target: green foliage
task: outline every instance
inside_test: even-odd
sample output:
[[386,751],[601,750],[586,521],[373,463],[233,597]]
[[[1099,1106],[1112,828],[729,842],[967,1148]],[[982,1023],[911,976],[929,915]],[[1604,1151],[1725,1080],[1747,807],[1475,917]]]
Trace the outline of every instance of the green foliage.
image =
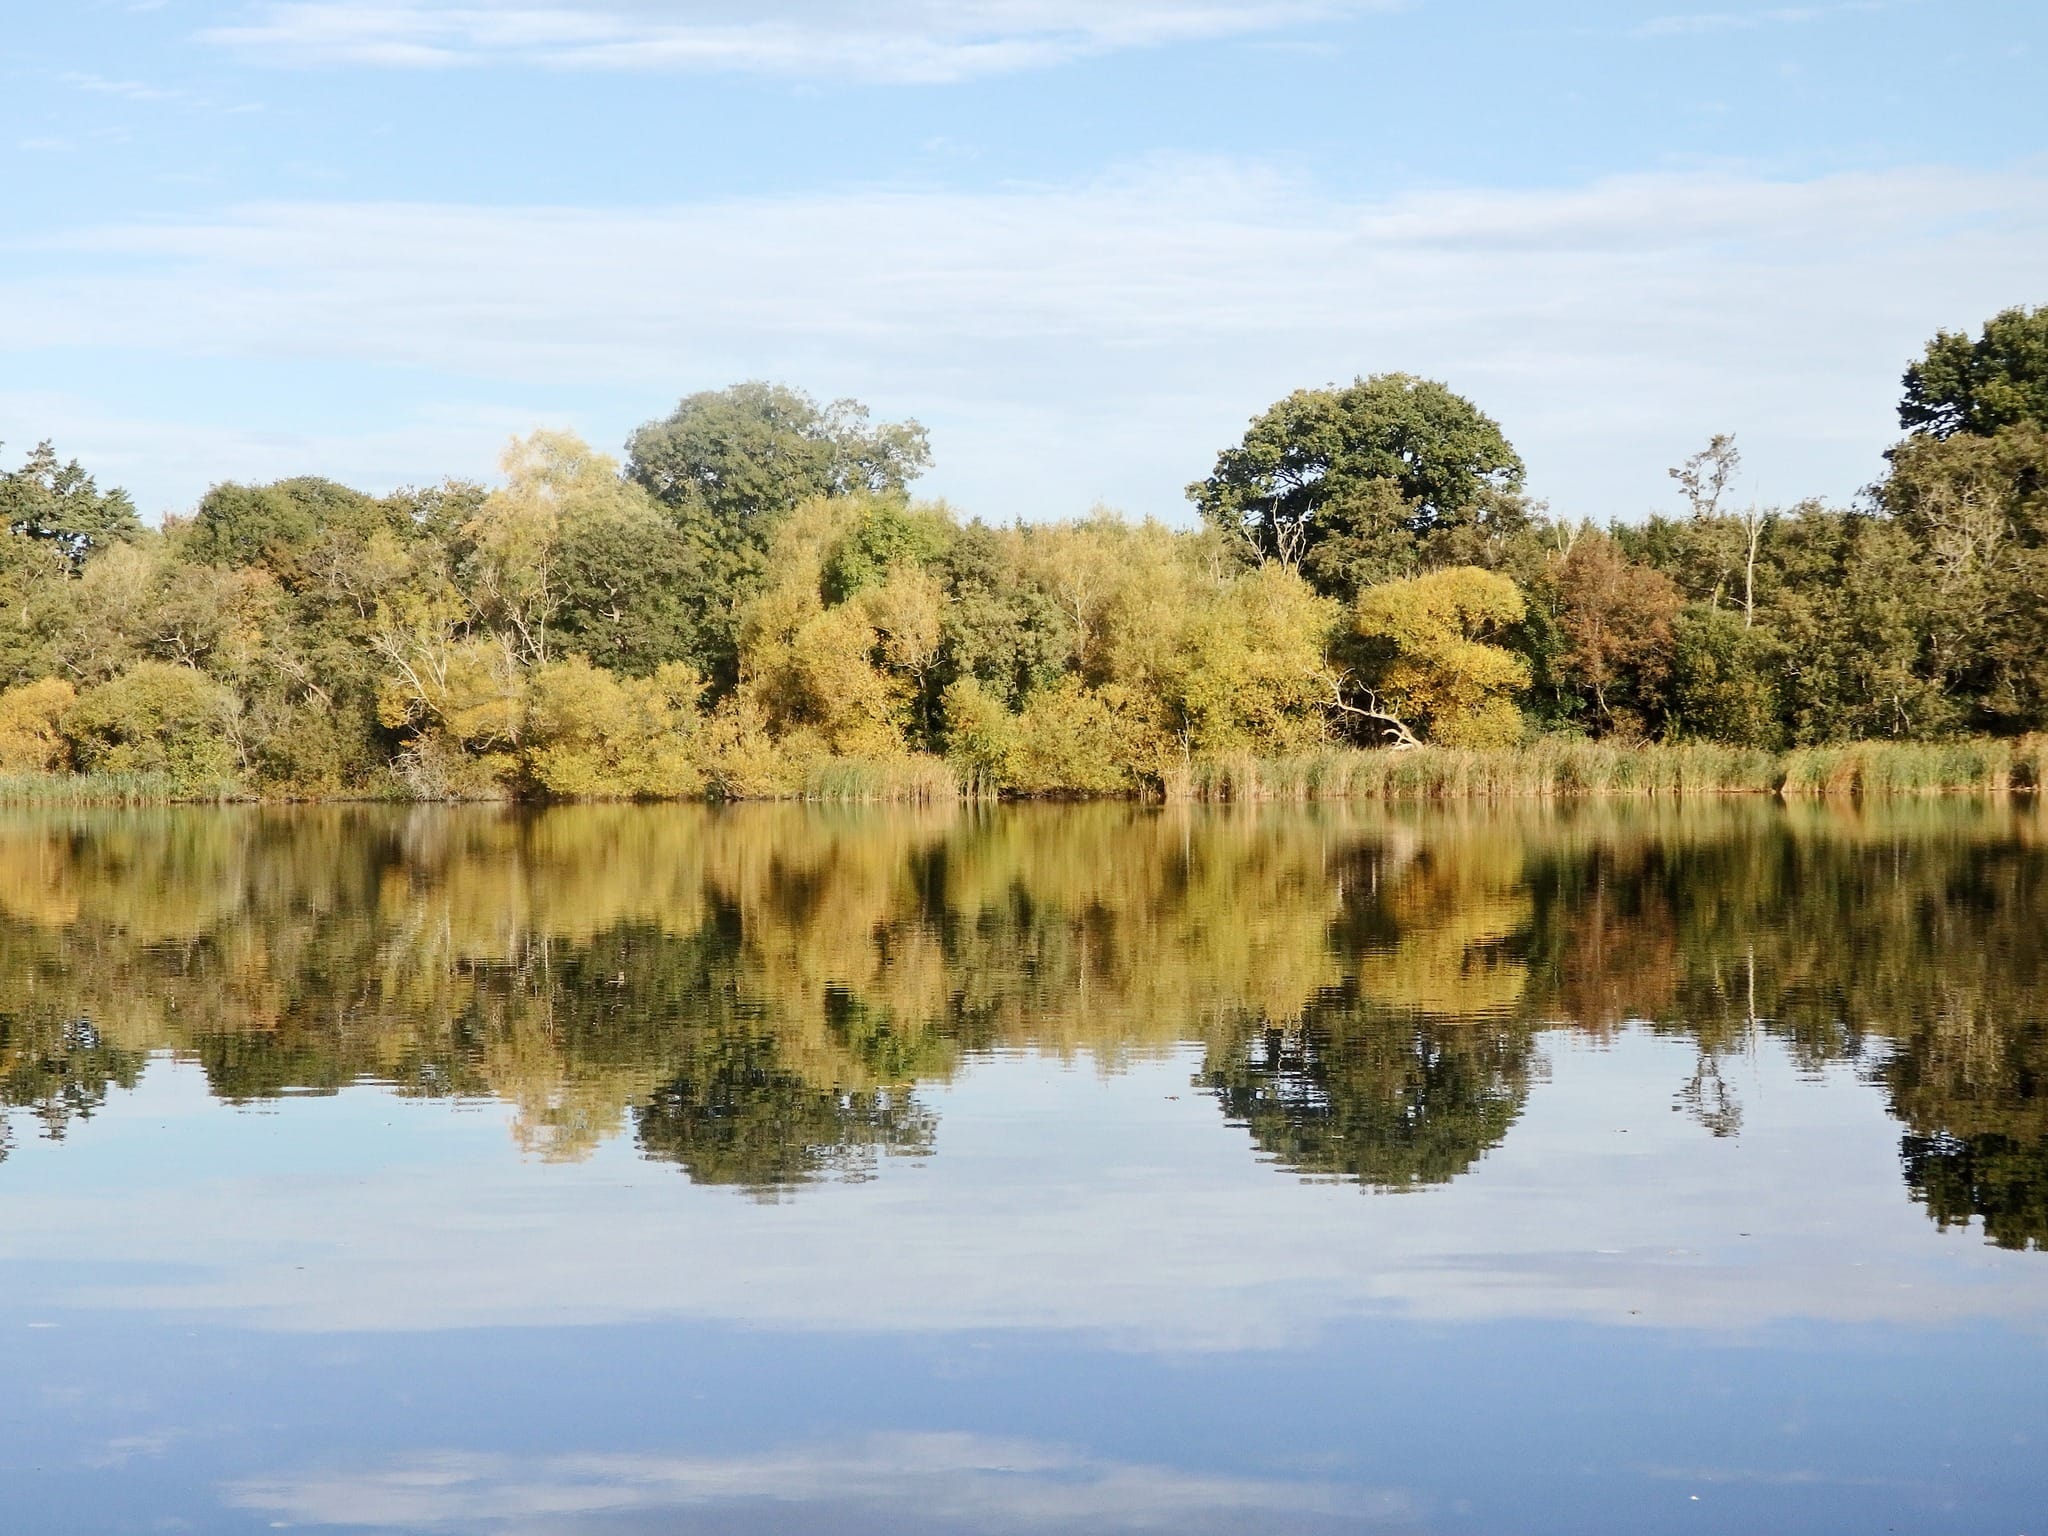
[[1783,745],[1785,735],[1779,684],[1785,665],[1778,640],[1768,631],[1745,625],[1739,615],[1730,611],[1696,607],[1679,614],[1674,622],[1669,728],[1672,736],[1775,750]]
[[267,571],[290,590],[302,590],[317,580],[323,567],[348,558],[377,533],[401,540],[411,532],[411,522],[401,501],[374,498],[327,479],[304,476],[256,486],[228,483],[214,487],[201,501],[179,542],[180,557],[199,564]]
[[[1955,409],[1892,450],[1888,476],[1857,507],[1732,505],[1737,451],[1725,433],[1673,471],[1687,515],[1609,529],[1540,517],[1520,496],[1522,467],[1495,423],[1441,385],[1397,374],[1290,396],[1261,417],[1192,493],[1205,519],[1194,531],[1096,509],[1081,518],[990,527],[907,497],[928,456],[922,430],[763,383],[693,396],[636,435],[625,468],[568,434],[539,432],[509,444],[496,488],[454,482],[376,497],[314,477],[220,487],[158,535],[45,446],[0,488],[11,518],[0,538],[0,779],[97,773],[99,782],[278,798],[544,799],[1139,795],[1151,798],[1618,792],[1756,786],[1782,750],[1827,749],[1782,765],[1796,792],[1811,781],[1890,793],[1952,782],[2035,784],[2028,751],[1981,773],[1964,759],[2048,729],[2048,428],[2021,408],[2040,312],[2010,312],[1974,343],[1942,339],[1916,374],[1921,397]],[[1835,750],[1878,739],[1905,755],[1865,759]]]
[[1803,744],[1870,738],[1925,738],[1951,732],[1963,721],[1963,710],[1927,667],[1927,636],[1934,611],[1926,563],[1906,528],[1861,512],[1837,513],[1815,508],[1787,521],[1774,542],[1774,572],[1779,589],[1770,606],[1770,624],[1783,648],[1782,685],[1793,741]]
[[1942,438],[1958,433],[1986,435],[2017,425],[2048,426],[2048,305],[2031,309],[2016,306],[2002,311],[1986,323],[1975,341],[1965,333],[1941,330],[1904,374],[1899,419],[1901,428]]
[[1880,489],[1882,503],[1921,554],[1928,673],[1961,702],[1975,711],[1977,725],[2006,731],[2048,726],[2048,494],[2048,426],[2030,424],[2005,428],[1987,436],[1915,437],[1892,451],[1892,474]]
[[596,510],[563,528],[555,558],[561,598],[556,622],[564,641],[599,666],[633,676],[647,676],[665,664],[681,663],[708,668],[716,651],[712,637],[722,628],[718,613],[706,610],[713,594],[704,570],[704,553],[672,519],[653,509]]
[[756,381],[686,397],[669,416],[640,428],[630,443],[629,475],[667,506],[701,506],[723,525],[743,528],[777,516],[814,497],[856,493],[901,493],[929,464],[927,434],[915,421],[871,426],[866,408],[847,399],[823,407],[800,391]]
[[898,566],[930,566],[944,551],[953,531],[949,520],[940,509],[912,509],[890,498],[868,503],[853,524],[841,533],[824,559],[820,592],[827,604],[840,604],[862,590],[882,585]]
[[50,441],[40,442],[20,468],[0,475],[0,522],[12,536],[36,541],[54,549],[75,570],[95,553],[114,543],[137,540],[143,531],[129,495],[121,489],[100,492],[94,480],[75,459],[60,464]]
[[737,670],[738,607],[760,588],[775,527],[797,506],[817,498],[860,494],[899,495],[927,467],[930,452],[924,429],[914,421],[871,425],[866,408],[850,400],[823,406],[799,391],[758,381],[686,397],[669,416],[639,428],[629,443],[628,477],[665,508],[694,553],[675,570],[677,601],[694,618],[696,653],[685,657],[720,683],[731,682]]
[[1246,541],[1257,557],[1299,566],[1324,593],[1348,599],[1364,586],[1412,571],[1422,537],[1514,513],[1503,501],[1523,484],[1524,467],[1495,422],[1441,384],[1403,374],[1382,374],[1342,388],[1297,391],[1254,420],[1241,443],[1222,452],[1210,476],[1187,489],[1206,522]]
[[1030,566],[1030,547],[1020,530],[995,530],[975,521],[958,530],[939,558],[939,573],[950,598],[944,614],[938,674],[944,688],[959,680],[974,680],[1010,709],[1020,708],[1028,697],[1056,681],[1074,660],[1079,640],[1076,624],[1053,589]]
[[142,661],[117,677],[82,692],[62,723],[79,766],[89,773],[165,775],[177,793],[229,788],[238,763],[230,735],[235,725],[235,700],[228,690],[195,670],[158,661]]

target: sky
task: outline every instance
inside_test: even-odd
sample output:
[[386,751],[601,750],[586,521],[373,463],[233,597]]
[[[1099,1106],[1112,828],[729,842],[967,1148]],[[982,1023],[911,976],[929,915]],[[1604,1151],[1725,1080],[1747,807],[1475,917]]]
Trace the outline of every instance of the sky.
[[1606,521],[1679,506],[1664,470],[1724,431],[1745,453],[1738,494],[1767,503],[1851,498],[1882,471],[1904,365],[1933,335],[2048,296],[2048,9],[2037,0],[1703,0],[1303,0],[0,0],[0,463],[47,436],[153,515],[188,510],[212,483],[322,473],[371,490],[490,475],[508,437],[542,426],[574,430],[608,452],[686,393],[764,377],[927,425],[936,462],[920,489],[988,520],[1076,516],[1097,504],[1187,522],[1185,490],[1263,407],[1290,391],[1397,369],[1443,380],[1500,421],[1554,514]]

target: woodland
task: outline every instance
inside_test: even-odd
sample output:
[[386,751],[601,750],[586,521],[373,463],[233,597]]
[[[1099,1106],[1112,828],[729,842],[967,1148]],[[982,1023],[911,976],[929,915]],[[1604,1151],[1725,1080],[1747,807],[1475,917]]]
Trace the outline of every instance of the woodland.
[[[1529,498],[1523,462],[1498,423],[1444,384],[1396,372],[1296,393],[1270,407],[1187,493],[1199,517],[1187,528],[1113,513],[993,527],[910,493],[931,458],[925,429],[760,381],[691,396],[632,435],[620,462],[559,431],[513,441],[494,486],[455,481],[378,496],[314,477],[214,486],[191,511],[146,527],[128,496],[42,443],[0,486],[0,785],[7,798],[596,799],[1122,795],[1178,798],[1247,782],[1215,765],[1381,760],[1405,753],[1690,752],[1734,788],[1770,782],[1780,754],[1855,744],[2021,743],[2048,725],[2048,307],[2007,309],[1974,333],[1942,331],[1904,371],[1896,444],[1853,504],[1762,506],[1742,499],[1737,442],[1717,433],[1644,496],[1666,510],[1602,528]],[[2039,781],[2039,738],[1996,776]]]

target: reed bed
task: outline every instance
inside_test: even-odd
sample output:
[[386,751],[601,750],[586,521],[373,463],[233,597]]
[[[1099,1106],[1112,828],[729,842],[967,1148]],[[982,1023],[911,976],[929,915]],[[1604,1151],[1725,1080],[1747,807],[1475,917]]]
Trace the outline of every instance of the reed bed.
[[135,806],[168,804],[183,800],[213,800],[224,798],[219,792],[197,794],[181,789],[169,775],[154,773],[92,773],[84,774],[32,774],[0,775],[0,806]]
[[2009,740],[1976,739],[1950,743],[1861,743],[1839,747],[1802,748],[1786,754],[1708,743],[1619,745],[1568,739],[1546,740],[1515,748],[1481,751],[1426,747],[1407,751],[1336,749],[1280,760],[1232,754],[1195,762],[1188,777],[1189,798],[1220,801],[1490,799],[1615,795],[1680,796],[1741,794],[1882,795],[2039,790],[2048,780],[2048,734]]
[[1788,795],[1833,794],[1917,794],[1962,791],[2039,791],[2048,775],[2048,736],[2038,733],[2014,739],[1973,739],[1951,742],[1903,743],[1866,743],[1796,749],[1785,758],[1782,792]]
[[[1710,743],[1624,745],[1560,738],[1499,750],[1335,748],[1276,760],[1238,753],[1197,759],[1174,773],[1164,792],[1169,800],[1240,802],[1491,800],[1600,796],[1679,797],[1726,795],[1875,798],[1952,793],[2033,793],[2048,788],[2048,732],[2009,739],[1976,738],[1947,742],[1872,742],[1801,748],[1782,754]],[[771,796],[819,803],[925,804],[998,799],[998,786],[936,757],[921,755],[890,759],[824,759],[811,764],[794,791]],[[136,806],[239,799],[229,785],[194,791],[161,774],[0,775],[0,806]]]
[[927,803],[973,797],[950,763],[943,759],[926,755],[897,759],[825,759],[808,769],[796,799],[827,803]]

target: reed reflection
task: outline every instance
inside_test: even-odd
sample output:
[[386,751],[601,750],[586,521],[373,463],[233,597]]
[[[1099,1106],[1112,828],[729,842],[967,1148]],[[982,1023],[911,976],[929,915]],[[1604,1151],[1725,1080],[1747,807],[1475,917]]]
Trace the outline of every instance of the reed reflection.
[[1811,1066],[1856,1062],[1900,1118],[1906,1185],[1943,1225],[1979,1220],[2004,1247],[2048,1246],[2048,1099],[2042,1004],[2048,907],[2040,810],[1974,799],[1850,808],[1735,801],[1704,805],[1166,810],[1119,805],[906,811],[583,807],[544,812],[364,808],[15,814],[0,822],[0,1094],[25,1129],[59,1137],[166,1051],[201,1065],[214,1094],[236,1103],[376,1081],[402,1094],[502,1099],[533,1156],[573,1159],[620,1133],[697,1180],[770,1195],[821,1178],[863,1177],[883,1155],[931,1153],[936,1122],[919,1089],[948,1081],[975,1052],[1018,1047],[1118,1061],[1191,1043],[1203,1052],[1199,1082],[1280,1168],[1397,1191],[1453,1180],[1509,1135],[1541,1070],[1544,1033],[1646,1027],[1690,1041],[1698,1065],[1672,1095],[1712,1135],[1740,1134],[1742,1106],[1729,1063],[1770,1035]]

